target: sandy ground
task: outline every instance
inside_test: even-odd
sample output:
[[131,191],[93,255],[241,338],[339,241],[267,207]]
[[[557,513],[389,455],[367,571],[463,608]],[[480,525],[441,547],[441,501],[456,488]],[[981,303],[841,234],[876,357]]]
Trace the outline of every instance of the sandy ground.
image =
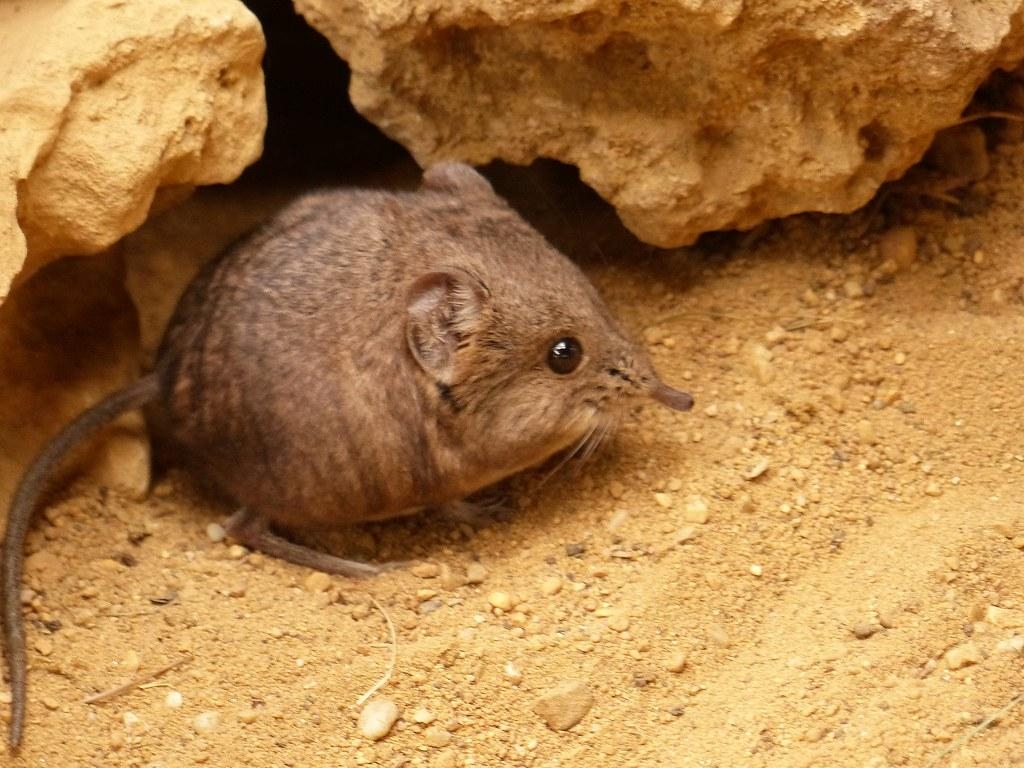
[[[412,559],[420,565],[362,582],[322,577],[210,539],[206,527],[225,515],[175,470],[158,479],[148,500],[139,503],[99,487],[79,486],[43,513],[29,543],[31,701],[26,746],[14,766],[500,766],[1024,766],[1024,439],[1024,256],[1024,144],[998,150],[990,178],[969,190],[970,205],[959,209],[904,201],[849,217],[797,216],[753,235],[713,238],[696,248],[653,255],[627,238],[577,236],[593,278],[625,324],[646,339],[664,379],[693,391],[699,406],[689,415],[641,404],[596,458],[540,484],[541,472],[520,479],[508,490],[519,510],[481,531],[426,517],[358,528],[332,542],[339,551],[380,559]],[[399,705],[402,717],[386,738],[374,743],[357,732],[358,700],[388,670],[391,653],[386,613],[397,637],[394,673],[377,695]],[[553,732],[533,709],[538,697],[570,680],[585,683],[593,703],[571,731]],[[199,195],[187,216],[154,221],[150,233],[180,227],[195,244],[197,206],[219,221],[231,207],[230,193]],[[921,242],[894,271],[878,250],[883,232],[897,224],[913,226]],[[178,663],[156,680],[92,705],[82,698]]]

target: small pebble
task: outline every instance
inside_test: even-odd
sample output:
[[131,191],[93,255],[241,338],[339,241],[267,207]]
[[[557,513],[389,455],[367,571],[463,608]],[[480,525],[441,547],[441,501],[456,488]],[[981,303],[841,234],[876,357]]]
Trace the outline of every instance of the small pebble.
[[357,729],[362,736],[377,742],[387,736],[398,719],[400,712],[398,705],[389,699],[378,698],[372,700],[365,705],[358,718]]
[[54,698],[49,696],[42,697],[43,706],[52,711],[55,711],[59,708],[60,704],[58,700]]
[[902,351],[896,353],[893,358],[896,365],[903,366],[907,361],[907,355]]
[[658,505],[666,509],[671,507],[673,502],[673,497],[669,494],[661,492],[657,492],[653,494],[655,500]]
[[608,489],[611,496],[616,499],[621,499],[625,492],[625,487],[621,482],[613,480],[608,484]]
[[125,711],[122,715],[122,721],[126,729],[131,729],[141,723],[141,718],[132,711]]
[[883,233],[879,241],[879,254],[884,261],[892,260],[900,269],[908,269],[916,260],[918,245],[916,232],[912,227],[904,226],[898,226],[890,229]]
[[997,652],[1006,652],[1019,654],[1024,653],[1024,636],[1015,635],[1010,638],[1000,641],[995,648]]
[[743,473],[743,478],[747,480],[753,480],[762,476],[768,469],[770,465],[769,459],[765,457],[759,457],[756,462]]
[[494,591],[488,594],[487,599],[490,605],[505,612],[512,610],[514,604],[510,594],[503,591]]
[[931,497],[937,497],[941,495],[942,491],[941,486],[937,482],[933,481],[929,481],[926,485],[924,491],[925,494]]
[[485,566],[478,562],[474,562],[467,565],[466,574],[466,584],[480,584],[488,577],[488,571]]
[[552,596],[557,594],[561,591],[563,584],[562,578],[558,576],[551,576],[546,578],[545,578],[540,587],[543,594],[547,596]]
[[946,664],[949,669],[954,670],[960,669],[966,666],[980,663],[983,659],[981,652],[976,643],[972,640],[954,647],[948,650],[945,655]]
[[872,623],[863,622],[855,624],[852,628],[852,632],[857,639],[868,639],[878,632],[881,628],[880,626]]
[[624,632],[628,630],[630,625],[630,619],[625,613],[619,612],[614,614],[609,618],[608,627],[614,631],[619,632]]
[[691,523],[704,524],[708,522],[709,518],[709,510],[707,501],[699,496],[691,496],[686,501],[683,513],[683,518],[685,522]]
[[852,299],[864,297],[864,287],[859,281],[851,279],[845,282],[844,281],[843,290],[846,297]]
[[177,709],[181,707],[183,703],[183,696],[181,692],[173,690],[166,694],[164,701],[165,706],[171,709]]
[[665,667],[667,671],[675,673],[680,673],[686,668],[688,660],[687,652],[679,651],[670,656],[666,662]]
[[222,542],[226,537],[226,532],[223,526],[218,523],[209,523],[206,528],[206,533],[210,541],[216,543]]
[[749,571],[753,576],[758,577],[763,576],[763,567],[758,564],[751,564],[749,567]]
[[220,722],[220,714],[215,711],[205,711],[195,716],[193,720],[193,727],[196,732],[200,734],[206,734],[214,732],[219,726]]
[[594,696],[582,681],[574,680],[565,683],[547,692],[537,699],[533,706],[533,711],[542,718],[548,727],[556,731],[568,730],[580,722],[594,704]]
[[863,419],[857,422],[856,429],[860,442],[867,445],[874,445],[877,441],[877,436],[873,424],[869,420]]
[[523,676],[521,671],[513,662],[509,661],[503,666],[503,671],[507,679],[514,684],[518,684],[522,682]]
[[443,727],[439,725],[431,725],[425,729],[423,734],[424,740],[430,747],[440,748],[448,745],[452,739],[452,734]]
[[252,724],[258,717],[258,710],[251,708],[246,708],[239,711],[237,716],[238,720],[244,724]]
[[432,579],[437,578],[440,572],[440,567],[435,563],[418,563],[410,569],[412,574],[422,579]]
[[731,643],[730,637],[724,628],[719,625],[713,625],[708,628],[707,632],[708,640],[714,645],[721,647],[728,647]]
[[320,571],[313,571],[306,576],[303,583],[306,590],[313,593],[325,591],[331,587],[332,581],[330,575]]
[[422,725],[428,725],[436,720],[436,715],[428,709],[421,707],[414,711],[412,718],[415,723]]
[[43,636],[36,639],[33,645],[34,649],[42,656],[47,656],[51,655],[54,649],[54,644],[52,639],[47,636]]

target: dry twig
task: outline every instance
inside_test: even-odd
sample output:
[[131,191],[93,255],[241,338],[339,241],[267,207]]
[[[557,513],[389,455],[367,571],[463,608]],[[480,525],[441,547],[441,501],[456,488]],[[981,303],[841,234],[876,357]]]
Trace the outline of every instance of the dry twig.
[[361,706],[371,697],[385,685],[388,683],[395,669],[397,658],[397,639],[394,625],[389,615],[380,603],[372,596],[372,595],[368,595],[369,599],[380,612],[386,621],[389,633],[389,641],[391,649],[391,656],[387,669],[380,679],[357,699],[356,706]]
[[179,667],[190,661],[192,657],[183,657],[171,663],[154,671],[136,677],[123,684],[89,696],[84,699],[85,704],[96,704],[113,698],[151,681],[174,669]]

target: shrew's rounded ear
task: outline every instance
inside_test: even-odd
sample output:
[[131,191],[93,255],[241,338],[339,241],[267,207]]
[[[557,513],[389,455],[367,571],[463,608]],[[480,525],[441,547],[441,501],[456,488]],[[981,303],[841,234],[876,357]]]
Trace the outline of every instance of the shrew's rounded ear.
[[455,162],[444,162],[430,167],[424,172],[422,182],[424,188],[439,191],[446,191],[477,195],[495,195],[494,191],[489,181],[473,168],[467,164]]
[[449,384],[453,382],[457,352],[481,327],[483,306],[487,297],[487,290],[476,277],[462,270],[451,269],[425,274],[416,280],[409,291],[407,302],[406,340],[411,353],[420,366],[438,383]]

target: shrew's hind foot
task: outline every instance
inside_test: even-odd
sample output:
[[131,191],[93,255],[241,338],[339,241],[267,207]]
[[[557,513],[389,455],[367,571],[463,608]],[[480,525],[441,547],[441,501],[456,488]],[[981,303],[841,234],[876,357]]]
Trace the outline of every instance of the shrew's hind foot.
[[337,557],[288,540],[271,531],[265,520],[245,508],[241,508],[228,519],[224,526],[228,535],[246,547],[294,564],[333,574],[356,578],[375,575],[384,571],[402,567],[402,563],[391,563],[380,565],[375,565]]

